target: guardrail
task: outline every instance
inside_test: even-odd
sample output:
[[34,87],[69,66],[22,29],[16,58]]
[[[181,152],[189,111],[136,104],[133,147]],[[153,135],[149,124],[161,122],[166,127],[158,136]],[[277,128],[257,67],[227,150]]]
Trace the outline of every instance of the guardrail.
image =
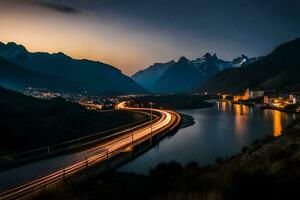
[[[131,147],[130,152],[133,152],[135,146],[139,145],[146,141],[151,141],[147,147],[152,147],[152,135],[147,135],[142,138],[138,140],[134,140],[134,134],[130,135],[126,135],[118,139],[111,143],[112,144],[125,140],[128,142],[129,137],[132,141],[132,143],[125,146],[122,146],[116,149],[114,149],[111,147],[104,151],[92,156],[88,157],[84,160],[65,168],[56,171],[46,176],[41,177],[29,182],[22,184],[21,186],[6,190],[5,192],[0,193],[0,200],[4,200],[19,199],[23,198],[35,192],[39,191],[48,186],[56,183],[64,181],[76,173],[82,171],[87,170],[93,166],[100,164],[104,164],[104,167],[106,170],[109,169],[109,160],[119,154],[126,152],[128,152],[128,148]],[[176,128],[179,124],[181,120],[179,114],[175,113],[177,117],[176,121],[174,123],[170,124],[164,129],[160,129],[153,132],[153,135],[159,138],[163,137],[165,133]]]
[[[89,135],[79,138],[61,143],[56,144],[43,147],[24,152],[13,154],[2,156],[0,158],[0,167],[4,168],[8,165],[17,164],[18,162],[22,162],[39,158],[53,154],[59,153],[72,150],[86,146],[94,144],[99,143],[108,139],[115,137],[128,131],[132,131],[140,127],[151,123],[151,117],[147,117],[147,118],[125,125],[119,127],[104,131]],[[158,119],[158,115],[154,115],[156,117],[153,119],[154,123]],[[146,112],[137,111],[133,111],[136,112],[145,113],[151,115]]]
[[93,165],[100,160],[104,160],[104,159],[108,160],[108,154],[104,155],[102,154],[100,155],[86,159],[86,160],[69,167],[57,171],[49,175],[35,180],[31,182],[26,183],[21,186],[8,190],[2,193],[0,193],[0,200],[17,199],[25,196],[33,192],[43,188],[56,182],[64,180],[75,173],[80,170],[86,169],[90,166]]

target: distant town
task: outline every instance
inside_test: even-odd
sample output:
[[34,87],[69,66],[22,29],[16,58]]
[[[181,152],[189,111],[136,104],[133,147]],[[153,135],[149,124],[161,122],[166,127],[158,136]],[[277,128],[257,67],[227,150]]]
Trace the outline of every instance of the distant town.
[[32,96],[39,99],[45,99],[49,100],[55,98],[62,98],[66,100],[71,102],[75,102],[80,104],[89,110],[110,110],[114,109],[116,104],[121,100],[119,99],[126,99],[145,95],[128,95],[112,96],[108,97],[106,96],[93,95],[89,93],[64,93],[54,92],[43,88],[39,88],[27,87],[23,92],[24,94],[28,96]]
[[28,87],[23,93],[26,95],[41,99],[45,99],[62,98],[67,99],[65,100],[78,103],[90,110],[108,110],[113,109],[119,98],[111,97],[104,98],[100,96],[81,93],[64,93],[54,92],[44,89],[40,88],[36,88]]
[[239,94],[235,95],[231,94],[220,94],[221,99],[220,97],[219,101],[223,101],[238,104],[242,104],[252,106],[252,105],[256,105],[261,106],[262,109],[267,109],[265,108],[278,110],[286,112],[300,112],[300,92],[284,93],[278,93],[265,91],[261,89],[247,89],[243,94]]

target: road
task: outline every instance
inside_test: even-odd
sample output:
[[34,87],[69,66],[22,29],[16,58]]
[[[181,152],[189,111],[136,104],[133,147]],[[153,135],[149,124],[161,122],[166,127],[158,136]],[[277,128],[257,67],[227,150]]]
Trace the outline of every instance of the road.
[[[154,134],[159,134],[178,125],[180,121],[180,117],[177,113],[168,110],[152,109],[153,113],[154,112],[160,113],[160,118],[152,123],[140,127],[133,132],[124,132],[116,137],[94,147],[80,152],[74,153],[32,163],[5,171],[0,172],[0,199],[11,198],[25,192],[34,191],[35,187],[45,185],[49,182],[58,179],[62,176],[69,176],[84,169],[88,166],[105,161],[105,160],[117,155],[127,149],[131,149],[131,147],[151,138]],[[147,108],[127,108],[125,102],[121,102],[117,107],[119,109],[143,111],[150,111],[151,109]]]

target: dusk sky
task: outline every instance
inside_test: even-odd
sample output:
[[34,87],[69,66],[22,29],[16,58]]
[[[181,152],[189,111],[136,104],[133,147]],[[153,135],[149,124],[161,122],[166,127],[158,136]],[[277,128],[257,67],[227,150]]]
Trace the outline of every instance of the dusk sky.
[[185,56],[191,59],[202,56],[206,52],[216,53],[219,57],[230,60],[242,54],[253,56],[265,55],[281,43],[300,36],[300,0],[179,0],[0,0],[0,42],[14,41],[27,47],[29,51],[63,52],[73,57],[97,60],[113,65],[129,75],[156,62],[166,62],[170,60],[176,60],[181,56]]

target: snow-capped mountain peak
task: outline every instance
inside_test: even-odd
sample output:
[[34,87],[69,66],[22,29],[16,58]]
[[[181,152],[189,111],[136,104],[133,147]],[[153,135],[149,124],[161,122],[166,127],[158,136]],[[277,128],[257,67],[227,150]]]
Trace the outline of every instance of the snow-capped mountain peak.
[[242,55],[234,59],[233,59],[232,63],[232,67],[241,67],[252,63],[257,61],[261,59],[261,57],[258,57],[250,58],[242,54]]

